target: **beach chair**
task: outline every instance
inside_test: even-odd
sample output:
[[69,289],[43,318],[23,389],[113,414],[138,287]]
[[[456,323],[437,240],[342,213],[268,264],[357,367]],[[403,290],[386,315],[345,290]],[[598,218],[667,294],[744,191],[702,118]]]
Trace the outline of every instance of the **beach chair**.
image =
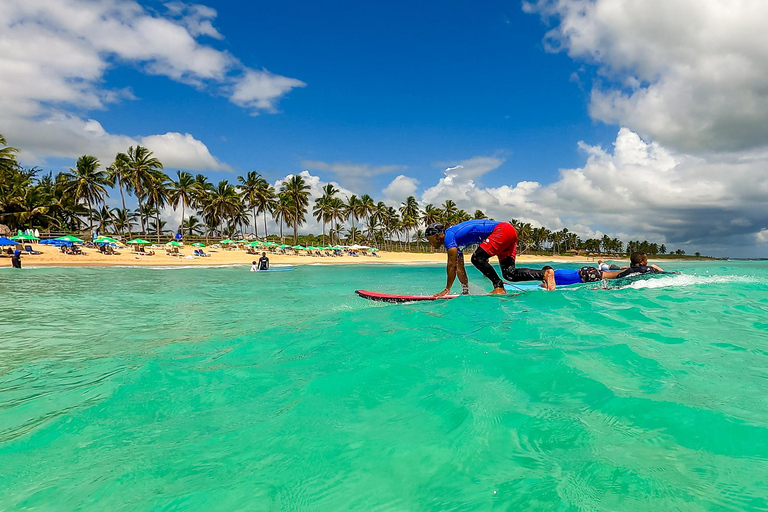
[[32,255],[37,255],[42,254],[40,251],[36,251],[32,249],[31,245],[25,245],[24,248],[24,250],[27,254]]

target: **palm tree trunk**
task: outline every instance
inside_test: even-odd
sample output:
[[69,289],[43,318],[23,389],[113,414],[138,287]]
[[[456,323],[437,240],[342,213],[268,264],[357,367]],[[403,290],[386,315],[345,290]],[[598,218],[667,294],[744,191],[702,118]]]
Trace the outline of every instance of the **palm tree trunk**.
[[137,191],[137,197],[139,205],[139,212],[141,228],[141,232],[145,234],[146,232],[145,227],[143,204],[141,196]]
[[179,231],[182,235],[183,236],[184,235],[183,226],[185,214],[185,203],[183,199],[182,200],[182,217],[180,226]]
[[294,237],[294,245],[298,244],[298,225],[297,220],[298,214],[294,219],[293,223]]
[[89,211],[89,229],[91,232],[93,227],[92,218],[92,210],[90,198],[87,198],[88,207]]
[[[125,214],[127,214],[125,205],[124,194],[122,188],[122,182],[120,178],[118,176],[118,185],[121,197],[121,201],[124,215]],[[128,224],[129,238],[132,238],[131,235],[130,223]],[[121,230],[121,235],[123,234]]]
[[257,226],[257,216],[255,206],[252,210],[254,221],[254,236],[258,237]]
[[264,218],[265,234],[265,238],[268,237],[267,225],[266,208],[264,208],[263,213]]

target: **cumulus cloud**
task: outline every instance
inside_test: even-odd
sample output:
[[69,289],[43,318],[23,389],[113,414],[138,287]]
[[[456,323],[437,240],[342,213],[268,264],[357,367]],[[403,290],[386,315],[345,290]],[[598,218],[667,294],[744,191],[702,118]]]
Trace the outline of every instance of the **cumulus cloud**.
[[320,161],[304,160],[301,165],[309,170],[329,172],[335,175],[338,181],[350,189],[355,190],[357,194],[370,192],[370,179],[375,176],[394,173],[408,169],[402,165],[386,165],[376,166],[365,163],[341,162],[337,162],[329,163]]
[[404,201],[408,197],[414,195],[418,187],[419,183],[417,179],[403,175],[398,175],[388,186],[384,188],[382,192],[389,203],[398,204]]
[[768,178],[763,171],[768,163],[768,158],[710,157],[706,159],[672,151],[656,143],[645,141],[629,129],[621,128],[611,150],[579,143],[587,161],[582,167],[561,170],[559,180],[547,185],[530,180],[497,187],[481,187],[471,177],[458,175],[455,166],[444,170],[445,176],[421,195],[422,203],[440,204],[450,198],[469,213],[478,207],[494,218],[500,220],[516,219],[552,229],[568,228],[583,237],[617,236],[623,239],[646,239],[719,254],[739,252],[767,236],[768,216],[764,203],[768,193]]
[[476,186],[475,179],[499,167],[504,163],[504,159],[496,157],[478,156],[462,161],[457,164],[452,164],[443,171],[444,177],[435,185],[425,190],[422,196],[423,202],[439,204],[447,199],[473,201],[481,205],[488,201],[487,192]]
[[[94,153],[106,146],[112,148],[119,140],[121,151],[127,148],[126,141],[136,142],[136,138],[105,133],[100,124],[84,116],[82,112],[108,108],[111,103],[136,99],[129,88],[108,89],[104,82],[105,73],[114,66],[131,65],[149,74],[162,76],[228,97],[231,102],[253,112],[274,112],[279,99],[295,88],[306,85],[299,80],[247,67],[231,54],[198,42],[197,37],[223,38],[212,24],[217,12],[207,6],[169,2],[163,12],[149,11],[133,0],[62,0],[54,2],[43,0],[9,0],[3,3],[3,16],[0,20],[0,120],[4,135],[20,147],[29,148],[39,156],[60,156],[65,142],[78,144],[72,148],[75,154]],[[203,157],[203,161],[189,164],[194,168],[221,169],[224,165],[212,158],[201,143],[184,134],[148,136],[171,153],[170,146],[186,145],[190,153]],[[53,140],[47,135],[58,130],[64,134],[61,141]]]
[[627,127],[647,138],[677,150],[698,154],[722,151],[738,151],[765,145],[768,138],[768,33],[765,29],[765,21],[768,17],[768,3],[744,0],[702,2],[695,0],[649,0],[642,2],[627,0],[540,0],[524,3],[524,11],[540,14],[555,26],[546,34],[545,42],[549,51],[564,51],[576,61],[586,61],[596,66],[598,74],[591,93],[590,112],[593,118]]
[[118,152],[124,152],[131,146],[141,145],[147,147],[168,168],[174,167],[198,171],[209,170],[230,171],[229,166],[212,155],[204,143],[196,139],[190,134],[171,132],[165,134],[140,137],[132,137],[107,133],[98,121],[92,119],[84,120],[78,117],[59,112],[42,121],[34,121],[19,119],[14,122],[13,139],[8,142],[23,148],[19,155],[20,160],[30,165],[42,165],[47,157],[76,158],[84,154],[96,156],[104,166],[109,165]]

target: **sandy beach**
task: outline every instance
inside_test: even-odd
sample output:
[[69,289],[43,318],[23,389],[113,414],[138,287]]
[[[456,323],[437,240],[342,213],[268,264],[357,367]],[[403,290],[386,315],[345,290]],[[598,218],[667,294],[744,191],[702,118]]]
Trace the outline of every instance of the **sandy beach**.
[[[64,254],[57,248],[45,245],[33,244],[32,248],[42,253],[37,255],[22,255],[22,267],[59,266],[155,266],[224,265],[248,265],[259,257],[242,250],[229,250],[222,248],[204,248],[209,257],[194,257],[192,246],[186,246],[180,249],[181,256],[169,256],[163,248],[146,249],[155,251],[154,256],[138,255],[129,249],[120,249],[116,255],[106,255],[99,253],[97,249],[84,248],[85,255]],[[378,251],[379,257],[367,256],[315,257],[267,253],[272,264],[288,264],[293,265],[316,264],[436,264],[445,263],[447,256],[443,253],[417,253]],[[567,263],[593,263],[596,258],[568,256],[537,256],[519,255],[516,262],[520,265],[548,261]],[[0,260],[0,267],[11,267],[11,258],[4,255]]]

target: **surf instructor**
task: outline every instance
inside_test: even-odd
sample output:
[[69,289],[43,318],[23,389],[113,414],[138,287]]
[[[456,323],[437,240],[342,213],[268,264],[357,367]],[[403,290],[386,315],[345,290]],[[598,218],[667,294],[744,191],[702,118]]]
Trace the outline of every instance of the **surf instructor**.
[[438,297],[448,295],[457,276],[461,284],[463,295],[469,294],[468,279],[464,265],[463,249],[471,245],[480,244],[471,257],[472,264],[492,282],[494,288],[491,294],[506,294],[502,280],[488,260],[497,255],[503,276],[509,280],[514,271],[518,236],[515,228],[509,223],[490,220],[469,220],[447,228],[443,224],[433,223],[426,227],[425,234],[431,246],[436,249],[443,245],[447,251],[447,283],[445,289],[434,296]]

